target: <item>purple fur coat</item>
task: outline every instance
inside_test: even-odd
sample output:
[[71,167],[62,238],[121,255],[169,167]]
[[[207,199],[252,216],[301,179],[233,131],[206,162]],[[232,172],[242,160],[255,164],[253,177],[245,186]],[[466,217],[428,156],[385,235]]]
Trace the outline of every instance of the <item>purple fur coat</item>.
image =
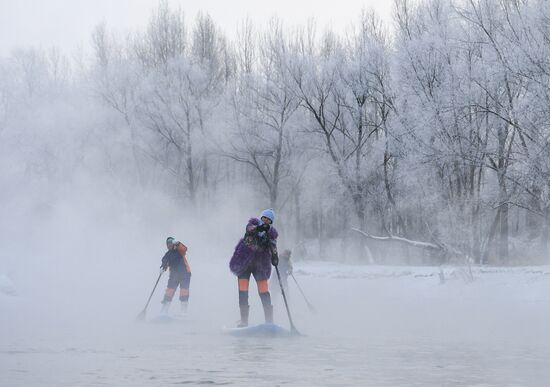
[[[247,223],[245,236],[238,243],[229,264],[231,270],[237,277],[245,272],[251,265],[255,265],[254,273],[256,281],[269,279],[271,272],[271,253],[269,248],[261,244],[261,240],[257,236],[254,229],[263,222],[256,218],[251,218]],[[276,229],[272,226],[266,234],[276,252],[276,240],[278,236]]]

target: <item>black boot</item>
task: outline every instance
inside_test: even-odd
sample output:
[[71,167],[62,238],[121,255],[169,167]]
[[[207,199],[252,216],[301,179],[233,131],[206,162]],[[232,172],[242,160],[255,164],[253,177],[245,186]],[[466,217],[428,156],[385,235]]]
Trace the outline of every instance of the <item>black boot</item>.
[[248,325],[249,310],[249,306],[247,305],[240,305],[240,313],[241,319],[237,326],[238,327],[247,327]]
[[265,320],[266,324],[273,324],[273,306],[271,305],[263,305],[264,310]]

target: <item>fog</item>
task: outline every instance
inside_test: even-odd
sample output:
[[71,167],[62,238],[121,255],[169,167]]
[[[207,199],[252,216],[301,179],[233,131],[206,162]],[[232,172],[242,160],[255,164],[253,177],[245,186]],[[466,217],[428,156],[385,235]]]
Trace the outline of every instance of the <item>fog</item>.
[[[550,119],[548,3],[539,0],[510,3],[489,0],[394,3],[394,12],[344,7],[330,29],[320,13],[318,21],[303,21],[304,3],[292,17],[286,3],[272,19],[243,4],[243,18],[223,18],[212,3],[203,8],[174,2],[136,3],[132,12],[93,10],[86,22],[59,26],[74,31],[74,39],[58,38],[53,34],[17,36],[16,17],[4,24],[0,60],[0,384],[10,386],[166,385],[170,384],[440,386],[487,385],[549,386],[550,322]],[[299,337],[234,337],[223,328],[235,327],[239,318],[238,286],[227,265],[249,219],[268,207],[275,209],[279,251],[291,249],[296,282],[289,277],[289,306]],[[186,244],[192,273],[188,314],[183,319],[159,320],[168,274],[162,274],[143,321],[136,321],[156,281],[169,235]],[[277,281],[269,280],[277,326],[290,327]],[[250,326],[265,322],[254,280],[250,280]],[[32,7],[24,4],[0,4],[1,17]],[[180,305],[175,297],[168,314],[176,316]]]
[[[3,1],[0,16],[0,53],[8,53],[16,46],[59,47],[68,52],[79,48],[86,49],[89,44],[89,33],[98,22],[104,21],[121,33],[138,30],[147,23],[152,10],[158,6],[158,0],[119,0],[115,2],[104,0],[81,0],[77,3],[63,0],[53,0],[46,3],[39,0],[22,0],[17,2]],[[281,16],[290,23],[297,24],[304,23],[309,19],[314,18],[320,26],[331,26],[338,30],[344,31],[354,17],[364,7],[375,9],[382,18],[390,20],[392,10],[391,3],[372,1],[347,0],[346,7],[335,8],[329,3],[315,2],[311,0],[301,1],[297,3],[289,0],[280,0],[275,3],[260,3],[250,0],[235,0],[230,4],[217,0],[204,0],[200,2],[177,0],[167,0],[173,8],[181,7],[190,21],[198,12],[207,12],[215,19],[221,29],[230,36],[235,37],[237,24],[247,17],[251,17],[259,24],[264,24],[275,15]]]

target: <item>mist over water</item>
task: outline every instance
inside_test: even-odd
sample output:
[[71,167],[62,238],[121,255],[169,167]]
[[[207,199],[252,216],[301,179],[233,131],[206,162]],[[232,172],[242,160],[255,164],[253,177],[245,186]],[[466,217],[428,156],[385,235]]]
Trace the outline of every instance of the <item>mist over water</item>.
[[[318,262],[296,263],[295,275],[315,307],[315,314],[309,311],[295,286],[290,285],[290,299],[294,322],[304,336],[295,338],[233,337],[222,332],[222,326],[233,326],[239,318],[236,279],[227,272],[227,260],[190,252],[189,257],[193,272],[189,313],[187,320],[167,323],[153,323],[160,309],[164,277],[148,311],[148,323],[135,321],[155,278],[156,259],[148,259],[125,268],[106,271],[93,264],[87,270],[59,269],[58,274],[45,270],[40,281],[29,271],[29,287],[21,287],[17,297],[2,295],[0,370],[8,385],[165,385],[169,384],[302,385],[516,385],[545,386],[550,379],[546,365],[550,348],[546,329],[549,313],[542,305],[548,303],[548,268],[475,271],[476,283],[468,284],[452,275],[454,269],[448,269],[449,279],[445,285],[439,284],[437,268],[350,266]],[[280,296],[272,282],[276,323],[288,328],[288,322]],[[251,285],[251,324],[264,322],[260,300]],[[126,249],[117,244],[115,251],[135,258],[140,255],[140,248]],[[179,307],[175,301],[171,313]]]
[[[159,208],[140,222],[122,209],[108,217],[95,209],[91,215],[83,204],[76,213],[67,207],[32,232],[36,254],[18,244],[13,250],[8,270],[16,295],[1,294],[0,359],[2,379],[11,386],[72,385],[167,385],[171,384],[298,385],[515,385],[545,386],[550,380],[545,362],[550,354],[547,330],[550,267],[504,268],[474,268],[475,282],[466,284],[458,267],[444,266],[447,282],[440,284],[438,267],[342,265],[335,262],[295,261],[295,275],[317,312],[311,314],[296,287],[290,284],[291,309],[296,326],[305,336],[297,338],[236,338],[222,333],[222,326],[233,326],[238,319],[237,282],[226,266],[236,241],[241,235],[243,222],[235,221],[228,236],[211,230],[212,223],[172,217],[172,207]],[[173,235],[185,241],[189,247],[188,256],[193,272],[188,320],[165,325],[149,321],[158,315],[166,279],[164,275],[148,310],[148,322],[135,322],[156,277],[166,235]],[[271,283],[277,324],[289,327],[276,283]],[[251,324],[263,322],[260,299],[251,283]],[[172,313],[180,306],[174,301]]]

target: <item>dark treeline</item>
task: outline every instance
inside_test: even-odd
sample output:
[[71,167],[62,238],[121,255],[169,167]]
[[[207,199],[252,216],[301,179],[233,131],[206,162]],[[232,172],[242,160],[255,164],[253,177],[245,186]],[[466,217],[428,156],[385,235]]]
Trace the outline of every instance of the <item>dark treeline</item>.
[[[295,246],[319,246],[320,258],[343,260],[349,255],[379,263],[392,262],[392,255],[415,254],[414,240],[429,243],[440,253],[420,254],[441,260],[467,257],[477,263],[503,264],[539,262],[549,256],[550,222],[550,3],[544,0],[484,0],[418,1],[396,0],[393,23],[384,23],[371,12],[363,12],[345,34],[319,29],[313,24],[290,28],[277,18],[262,27],[247,19],[238,26],[236,38],[227,38],[207,14],[198,14],[189,24],[182,11],[161,2],[143,30],[123,36],[112,33],[108,25],[99,24],[91,34],[91,49],[66,55],[57,50],[19,49],[0,59],[0,127],[3,198],[7,209],[21,190],[42,192],[31,200],[33,214],[47,212],[59,195],[80,184],[81,189],[107,189],[112,196],[131,201],[137,192],[160,192],[182,208],[198,216],[213,217],[213,208],[237,206],[251,210],[271,206],[279,213],[280,224]],[[376,237],[402,237],[402,242],[378,242],[353,231],[354,227]]]

